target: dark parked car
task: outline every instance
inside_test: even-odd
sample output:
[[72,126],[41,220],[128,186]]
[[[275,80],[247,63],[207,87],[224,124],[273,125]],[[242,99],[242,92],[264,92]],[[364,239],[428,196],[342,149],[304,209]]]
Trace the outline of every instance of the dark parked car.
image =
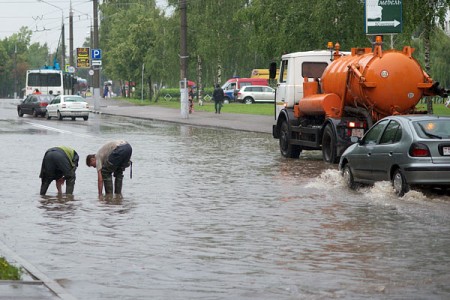
[[23,117],[24,113],[25,114],[33,115],[35,117],[39,116],[44,116],[47,110],[46,108],[49,103],[53,98],[51,95],[37,94],[30,94],[17,106],[17,110],[19,117]]
[[405,116],[389,116],[379,121],[360,139],[351,137],[356,143],[350,146],[343,154],[340,159],[339,168],[348,186],[353,189],[359,184],[372,184],[377,181],[391,181],[395,192],[398,196],[402,196],[413,186],[450,188],[450,117],[442,117],[431,115],[409,115]]

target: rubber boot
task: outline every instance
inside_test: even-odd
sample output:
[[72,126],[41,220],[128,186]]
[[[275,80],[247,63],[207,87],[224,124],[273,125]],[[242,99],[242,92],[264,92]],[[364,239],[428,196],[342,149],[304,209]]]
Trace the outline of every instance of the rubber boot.
[[112,178],[109,178],[105,180],[104,178],[103,182],[105,190],[105,194],[112,194],[113,192],[113,187]]
[[117,194],[121,194],[123,181],[123,176],[119,176],[115,177],[114,189],[114,193]]
[[42,180],[41,182],[40,195],[45,195],[48,189],[51,182],[51,181],[43,179]]
[[66,179],[66,194],[68,195],[72,195],[74,190],[75,180],[75,178],[73,177]]

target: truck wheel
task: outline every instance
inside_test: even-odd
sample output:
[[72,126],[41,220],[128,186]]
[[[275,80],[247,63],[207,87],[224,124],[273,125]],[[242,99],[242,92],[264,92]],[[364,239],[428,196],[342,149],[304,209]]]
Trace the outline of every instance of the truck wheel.
[[401,197],[407,192],[410,190],[410,187],[406,180],[405,176],[404,175],[400,169],[397,169],[394,173],[393,177],[392,178],[392,185],[397,196]]
[[290,139],[289,127],[287,121],[283,121],[283,122],[280,128],[280,137],[279,139],[280,151],[283,156],[287,158],[298,158],[302,150],[300,146],[290,144],[289,138]]
[[336,163],[338,162],[338,158],[336,152],[336,137],[333,130],[331,125],[327,125],[324,131],[322,139],[322,149],[323,159],[325,162],[332,163]]

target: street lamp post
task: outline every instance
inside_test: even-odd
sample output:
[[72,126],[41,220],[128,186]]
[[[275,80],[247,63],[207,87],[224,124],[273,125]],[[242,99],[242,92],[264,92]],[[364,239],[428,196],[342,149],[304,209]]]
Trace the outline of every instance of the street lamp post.
[[41,2],[49,5],[61,10],[62,18],[62,27],[61,31],[62,37],[62,49],[61,62],[61,66],[59,67],[64,68],[65,66],[65,35],[64,20],[64,16],[63,9],[51,3],[47,2],[43,0],[38,0],[36,1]]

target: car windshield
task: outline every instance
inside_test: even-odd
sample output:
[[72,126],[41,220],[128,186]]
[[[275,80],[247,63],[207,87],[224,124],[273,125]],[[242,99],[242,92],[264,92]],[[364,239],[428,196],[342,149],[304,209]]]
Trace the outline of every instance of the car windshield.
[[435,120],[430,120],[418,121],[413,123],[415,129],[417,133],[421,138],[428,139],[446,139],[450,138],[450,119],[437,119]]
[[50,102],[52,98],[50,96],[44,95],[42,95],[38,97],[41,102]]
[[66,97],[65,99],[64,97],[64,102],[84,102],[84,99],[80,97]]

